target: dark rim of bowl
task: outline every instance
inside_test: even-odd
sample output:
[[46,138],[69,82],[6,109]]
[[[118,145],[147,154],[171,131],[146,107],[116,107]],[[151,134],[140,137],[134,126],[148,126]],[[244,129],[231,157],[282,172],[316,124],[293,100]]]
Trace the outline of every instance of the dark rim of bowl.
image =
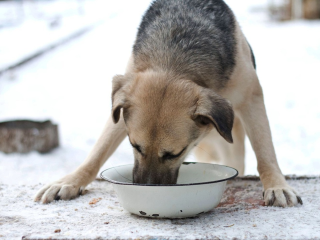
[[206,163],[192,162],[184,162],[183,165],[196,164],[211,165],[215,165],[230,168],[236,171],[236,173],[232,176],[228,178],[218,180],[214,181],[206,182],[195,183],[181,184],[143,184],[133,183],[121,182],[115,181],[103,176],[103,174],[104,172],[114,168],[119,168],[117,167],[124,166],[132,165],[134,164],[129,164],[117,166],[115,167],[109,168],[105,170],[100,173],[100,177],[108,182],[120,185],[126,185],[145,186],[172,186],[170,187],[178,186],[182,186],[199,185],[216,183],[220,182],[227,181],[234,178],[238,176],[238,171],[234,168],[227,166],[223,165]]

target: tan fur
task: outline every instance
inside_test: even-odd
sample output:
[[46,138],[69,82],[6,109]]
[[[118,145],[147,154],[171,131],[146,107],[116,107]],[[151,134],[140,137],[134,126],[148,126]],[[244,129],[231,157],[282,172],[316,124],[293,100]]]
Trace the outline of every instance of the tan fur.
[[[238,51],[236,68],[233,73],[232,79],[229,83],[228,87],[223,90],[220,94],[231,101],[236,115],[240,120],[249,138],[256,155],[258,163],[258,171],[265,190],[264,199],[267,205],[275,198],[274,206],[280,206],[284,207],[289,206],[294,206],[299,202],[295,192],[287,183],[278,165],[272,141],[270,128],[265,108],[262,89],[255,71],[249,60],[251,57],[249,47],[238,25],[237,30]],[[286,197],[284,197],[284,192],[286,192],[290,200],[286,201]],[[241,149],[238,154],[242,154]]]
[[232,134],[234,141],[232,145],[228,143],[218,134],[216,130],[211,131],[194,149],[195,155],[199,162],[214,163],[225,165],[232,167],[238,170],[240,176],[244,176],[244,162],[245,152],[244,143],[245,133],[239,118],[236,117],[233,127]]
[[[126,124],[130,142],[134,145],[138,143],[140,145],[145,156],[143,156],[135,151],[135,159],[139,162],[140,168],[137,173],[136,181],[139,182],[142,176],[147,174],[159,177],[152,182],[157,181],[164,183],[171,183],[164,176],[167,171],[177,171],[187,154],[199,140],[199,138],[213,127],[202,128],[202,132],[198,132],[195,140],[190,134],[195,132],[193,121],[190,117],[195,111],[200,92],[196,84],[190,81],[174,80],[174,75],[171,79],[170,74],[148,71],[143,73],[138,73],[132,82],[130,83],[131,87],[127,88],[126,97],[126,101],[130,103],[124,110],[124,115],[128,115],[126,118]],[[176,155],[185,148],[187,147],[181,156],[178,161],[167,161],[160,163],[160,158],[167,152],[171,152]],[[179,121],[170,121],[173,117]],[[149,176],[144,177],[149,179]]]
[[[252,65],[249,47],[238,25],[237,26],[237,48],[236,66],[230,80],[225,88],[219,88],[212,82],[196,83],[186,76],[172,72],[147,68],[153,64],[140,59],[130,58],[125,75],[116,77],[114,81],[113,101],[114,107],[112,115],[109,119],[101,136],[85,162],[75,171],[62,179],[43,188],[35,197],[35,201],[40,201],[44,203],[53,201],[58,191],[61,199],[69,199],[77,196],[79,190],[87,186],[96,176],[100,168],[128,133],[130,141],[133,145],[139,144],[145,156],[143,156],[135,150],[135,158],[140,167],[136,171],[138,182],[142,179],[149,182],[151,176],[158,175],[152,180],[165,182],[163,174],[177,170],[184,159],[194,146],[198,144],[195,150],[199,160],[209,162],[213,161],[232,166],[238,169],[241,175],[244,174],[244,138],[246,132],[250,140],[258,161],[258,169],[265,192],[264,198],[267,205],[271,202],[275,206],[293,206],[297,204],[297,197],[295,192],[286,182],[279,168],[273,146],[269,124],[265,109],[262,90],[255,70]],[[221,131],[218,135],[219,129],[215,122],[216,129],[212,125],[197,127],[192,116],[196,117],[200,115],[208,116],[205,110],[210,103],[205,97],[204,91],[201,85],[208,86],[219,95],[214,96],[220,100],[220,96],[231,102],[235,115],[235,119],[232,132],[234,144],[229,144],[224,140],[233,141]],[[166,150],[175,154],[179,153],[184,147],[188,147],[177,161],[167,161],[163,164],[158,163]],[[122,109],[126,120],[125,125],[120,108]],[[206,79],[213,77],[208,75]],[[228,103],[223,104],[227,107]]]

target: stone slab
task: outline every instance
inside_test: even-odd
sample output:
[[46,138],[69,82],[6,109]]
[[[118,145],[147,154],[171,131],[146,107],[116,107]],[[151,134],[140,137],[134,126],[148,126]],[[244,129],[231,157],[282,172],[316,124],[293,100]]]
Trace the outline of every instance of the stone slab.
[[289,181],[290,185],[299,191],[305,205],[292,208],[265,207],[262,198],[262,184],[256,177],[241,178],[228,182],[227,187],[220,205],[212,211],[202,214],[195,218],[179,219],[150,219],[130,214],[121,207],[111,185],[103,181],[95,181],[87,187],[87,192],[78,198],[71,201],[60,201],[45,205],[33,202],[33,197],[41,185],[8,185],[0,184],[0,239],[320,239],[320,178],[299,177]]

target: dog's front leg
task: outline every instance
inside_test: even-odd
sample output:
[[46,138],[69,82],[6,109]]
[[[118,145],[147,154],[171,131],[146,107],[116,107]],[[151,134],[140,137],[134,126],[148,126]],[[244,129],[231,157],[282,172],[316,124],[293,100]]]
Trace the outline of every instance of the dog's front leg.
[[100,168],[111,155],[123,140],[126,135],[125,125],[122,116],[118,123],[114,124],[112,119],[110,116],[105,127],[102,134],[95,145],[93,149],[85,161],[72,173],[67,175],[61,179],[57,181],[47,185],[40,190],[35,197],[34,201],[40,201],[43,203],[48,203],[54,200],[68,200],[77,197],[87,185],[95,179],[98,172]]
[[240,116],[247,133],[251,142],[251,144],[255,152],[258,163],[258,169],[264,189],[264,200],[266,205],[284,207],[297,205],[298,203],[302,204],[302,200],[297,194],[294,189],[291,188],[286,181],[278,165],[274,148],[272,141],[268,118],[267,117],[264,102],[262,90],[258,81],[256,84],[246,103],[240,108]]

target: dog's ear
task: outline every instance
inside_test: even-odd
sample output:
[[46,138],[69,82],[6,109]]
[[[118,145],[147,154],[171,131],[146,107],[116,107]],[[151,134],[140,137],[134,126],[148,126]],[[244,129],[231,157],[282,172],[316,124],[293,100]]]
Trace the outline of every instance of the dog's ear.
[[234,119],[234,113],[230,102],[220,96],[211,90],[210,89],[202,88],[200,91],[199,98],[197,102],[196,110],[195,110],[193,118],[197,123],[203,126],[204,125],[212,124],[223,138],[230,143],[233,143],[232,133],[231,133],[233,125]]
[[126,99],[126,88],[129,84],[129,76],[117,75],[113,77],[112,86],[112,116],[114,123],[118,122],[120,118],[121,108],[124,108],[126,104],[127,100]]

